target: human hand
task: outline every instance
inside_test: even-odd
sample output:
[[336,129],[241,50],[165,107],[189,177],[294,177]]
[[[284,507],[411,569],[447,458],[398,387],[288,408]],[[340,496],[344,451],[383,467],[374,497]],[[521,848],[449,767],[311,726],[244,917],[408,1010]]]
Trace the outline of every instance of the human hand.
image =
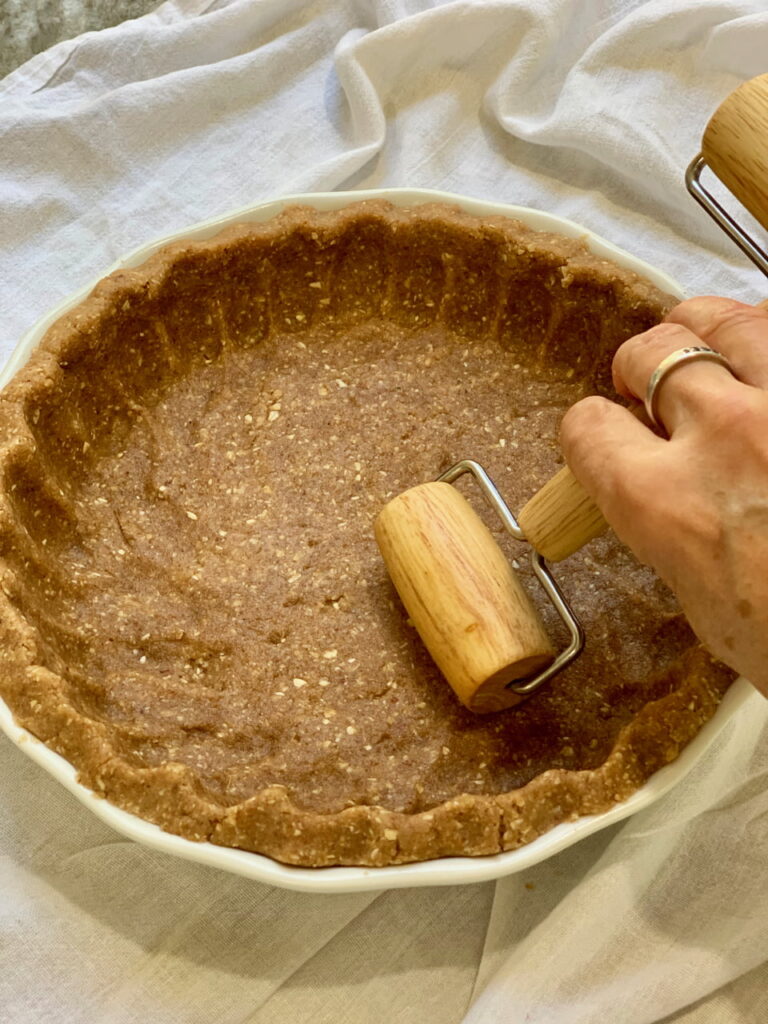
[[719,297],[702,297],[683,302],[671,311],[664,322],[624,342],[613,359],[613,378],[619,395],[640,401],[652,374],[664,357],[681,348],[704,345],[726,355],[734,371],[706,360],[689,361],[672,370],[659,385],[657,411],[669,438],[659,437],[627,409],[600,397],[588,397],[569,410],[562,423],[561,440],[569,467],[621,539],[672,588],[696,634],[713,655],[744,675],[768,697],[768,311]]

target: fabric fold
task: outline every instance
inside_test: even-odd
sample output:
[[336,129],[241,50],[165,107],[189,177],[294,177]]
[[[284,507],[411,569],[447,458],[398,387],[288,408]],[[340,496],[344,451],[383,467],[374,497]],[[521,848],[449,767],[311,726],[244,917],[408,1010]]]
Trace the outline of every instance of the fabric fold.
[[[6,360],[22,333],[55,304],[102,273],[120,254],[193,223],[294,191],[405,186],[435,188],[543,209],[572,219],[673,275],[688,293],[719,292],[752,302],[765,297],[765,281],[687,195],[682,177],[712,111],[740,81],[767,70],[768,16],[763,0],[588,0],[170,0],[142,18],[58,44],[0,82],[0,356]],[[121,841],[4,739],[0,743],[0,1007],[14,1024],[103,1020],[111,1024],[304,1021],[358,1024],[383,1017],[399,1022],[536,1024],[755,1024],[767,1015],[768,887],[764,884],[768,834],[768,704],[755,694],[681,785],[645,811],[518,875],[477,886],[330,897],[272,890]]]

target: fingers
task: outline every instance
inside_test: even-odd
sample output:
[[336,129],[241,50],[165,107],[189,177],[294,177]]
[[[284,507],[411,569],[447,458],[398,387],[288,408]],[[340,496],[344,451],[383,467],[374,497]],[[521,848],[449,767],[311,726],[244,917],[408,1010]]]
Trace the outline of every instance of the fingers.
[[664,323],[630,339],[619,348],[614,358],[613,369],[614,383],[618,392],[626,397],[644,400],[650,377],[665,357],[679,349],[703,344],[725,355],[733,366],[734,376],[725,368],[704,360],[689,361],[670,371],[659,384],[657,394],[658,417],[670,435],[691,421],[696,422],[720,401],[732,400],[744,391],[744,384],[768,389],[768,310],[711,295],[682,302],[669,313]]
[[707,346],[724,355],[733,365],[734,373],[713,361],[692,359],[675,364],[661,380],[656,391],[656,412],[671,438],[670,442],[654,434],[626,409],[600,398],[587,399],[573,407],[562,421],[562,445],[572,471],[599,506],[618,534],[638,550],[646,548],[655,509],[669,519],[684,509],[663,497],[676,490],[684,494],[686,481],[698,464],[690,453],[706,451],[709,466],[715,477],[736,473],[748,459],[747,428],[768,397],[768,312],[726,299],[705,297],[680,303],[663,323],[626,341],[615,353],[613,365],[614,384],[621,395],[643,401],[654,370],[671,354],[685,348]]
[[[724,367],[708,360],[689,360],[670,370],[658,385],[656,407],[658,416],[670,435],[690,421],[696,421],[720,399],[731,399],[735,391],[743,390],[744,386]],[[614,384],[618,392],[626,397],[644,400],[650,378],[661,362],[672,353],[683,348],[703,345],[701,337],[682,324],[665,322],[629,339],[621,345],[614,356],[613,367]]]
[[713,296],[703,296],[680,303],[667,315],[666,322],[682,326],[692,332],[705,344],[726,355],[733,366],[737,377],[743,382],[762,388],[768,388],[768,310],[757,306],[751,306],[729,299]]
[[626,480],[632,480],[634,466],[666,447],[667,442],[653,434],[627,409],[598,396],[593,396],[578,402],[568,410],[561,424],[561,444],[568,464],[575,476],[601,509],[612,526],[621,534],[619,519],[628,513],[634,503],[632,496],[626,493]]

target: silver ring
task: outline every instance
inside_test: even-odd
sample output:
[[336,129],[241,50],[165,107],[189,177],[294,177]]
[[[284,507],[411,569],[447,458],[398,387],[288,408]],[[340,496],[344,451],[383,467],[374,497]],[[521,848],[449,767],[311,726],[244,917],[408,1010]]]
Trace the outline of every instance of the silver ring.
[[735,377],[733,368],[728,360],[722,353],[705,346],[690,346],[673,351],[661,361],[652,374],[648,382],[644,404],[648,417],[653,425],[663,429],[663,425],[657,418],[658,397],[660,385],[670,372],[686,361],[701,360],[713,361],[724,367]]

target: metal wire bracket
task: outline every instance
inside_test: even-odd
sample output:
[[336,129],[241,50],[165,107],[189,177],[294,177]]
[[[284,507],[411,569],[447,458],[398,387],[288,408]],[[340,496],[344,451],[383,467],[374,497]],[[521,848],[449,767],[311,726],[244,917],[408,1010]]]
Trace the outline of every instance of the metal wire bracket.
[[702,154],[698,154],[686,169],[685,180],[688,191],[693,197],[759,269],[768,277],[768,255],[723,207],[701,183],[700,178],[702,170],[708,166]]
[[[578,657],[584,647],[585,637],[581,624],[568,603],[544,558],[532,548],[531,563],[534,572],[569,633],[571,639],[569,644],[548,667],[528,680],[510,682],[506,687],[519,695],[530,695]],[[439,476],[437,480],[451,484],[461,476],[468,473],[474,477],[486,499],[499,515],[506,530],[516,540],[528,542],[516,519],[485,469],[477,461],[467,459],[457,463]]]

